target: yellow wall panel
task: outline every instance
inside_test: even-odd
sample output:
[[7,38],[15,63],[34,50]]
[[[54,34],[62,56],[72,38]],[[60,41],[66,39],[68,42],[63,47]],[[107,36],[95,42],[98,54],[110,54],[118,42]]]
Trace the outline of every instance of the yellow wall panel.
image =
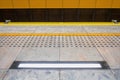
[[120,0],[113,0],[112,7],[113,8],[120,8]]
[[63,0],[63,8],[78,8],[79,6],[79,0]]
[[97,0],[96,3],[96,8],[111,8],[112,6],[112,0]]
[[29,8],[29,0],[13,0],[13,4],[14,8]]
[[47,8],[62,8],[62,0],[47,0]]
[[30,8],[45,8],[46,7],[46,3],[45,5],[46,1],[47,0],[30,0]]
[[80,0],[79,8],[95,8],[95,6],[96,0]]
[[13,0],[0,0],[0,8],[13,8],[12,1]]

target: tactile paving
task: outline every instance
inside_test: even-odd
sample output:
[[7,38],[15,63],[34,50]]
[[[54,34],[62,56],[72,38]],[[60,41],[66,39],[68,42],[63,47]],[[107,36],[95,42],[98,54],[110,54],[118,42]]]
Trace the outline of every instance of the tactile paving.
[[120,36],[0,36],[0,47],[120,47]]

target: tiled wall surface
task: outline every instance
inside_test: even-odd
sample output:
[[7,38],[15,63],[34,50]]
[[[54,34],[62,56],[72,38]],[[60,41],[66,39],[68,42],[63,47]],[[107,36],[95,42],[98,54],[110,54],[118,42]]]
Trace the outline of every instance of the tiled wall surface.
[[0,8],[120,8],[120,0],[0,0]]

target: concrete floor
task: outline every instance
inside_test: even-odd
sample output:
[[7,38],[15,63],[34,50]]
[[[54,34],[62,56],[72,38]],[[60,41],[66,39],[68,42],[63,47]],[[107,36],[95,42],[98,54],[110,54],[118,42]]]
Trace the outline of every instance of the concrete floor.
[[[20,47],[16,46],[14,47],[10,47],[6,45],[8,42],[4,41],[6,42],[0,44],[1,45],[5,45],[0,47],[0,80],[120,80],[120,46],[109,46],[113,44],[109,44],[108,43],[108,47],[97,47],[99,46],[92,47],[86,46],[88,47],[66,47],[68,46],[62,47]],[[86,70],[43,70],[36,69],[38,70],[32,69],[9,69],[9,68],[12,64],[15,61],[106,61],[109,65],[111,69],[105,69],[101,70],[97,69],[93,70],[86,69]],[[0,26],[0,33],[75,33],[101,33],[105,32],[110,33],[120,33],[120,26],[28,26],[6,26],[4,27]],[[100,38],[96,38],[98,42],[97,44],[99,44],[99,40],[108,41],[113,38],[101,37]],[[119,40],[115,40],[117,41],[112,40],[112,42],[116,42],[116,45],[120,45],[120,37],[112,37]],[[13,41],[17,40],[12,38],[13,39],[9,39],[12,40],[11,43],[16,43]],[[4,37],[0,37],[1,40],[5,38]],[[95,41],[96,40],[92,41],[95,42]]]

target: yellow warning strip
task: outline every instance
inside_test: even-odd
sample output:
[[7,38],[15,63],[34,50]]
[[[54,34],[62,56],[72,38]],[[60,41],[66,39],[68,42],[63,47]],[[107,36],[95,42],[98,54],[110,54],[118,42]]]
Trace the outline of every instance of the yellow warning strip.
[[120,33],[0,33],[0,36],[120,36]]
[[120,23],[114,24],[116,23],[110,22],[11,22],[7,24],[3,23],[5,22],[0,22],[0,26],[21,26],[25,27],[26,25],[26,27],[33,26],[44,26],[42,27],[47,26],[68,26],[72,25],[77,26],[120,26]]

